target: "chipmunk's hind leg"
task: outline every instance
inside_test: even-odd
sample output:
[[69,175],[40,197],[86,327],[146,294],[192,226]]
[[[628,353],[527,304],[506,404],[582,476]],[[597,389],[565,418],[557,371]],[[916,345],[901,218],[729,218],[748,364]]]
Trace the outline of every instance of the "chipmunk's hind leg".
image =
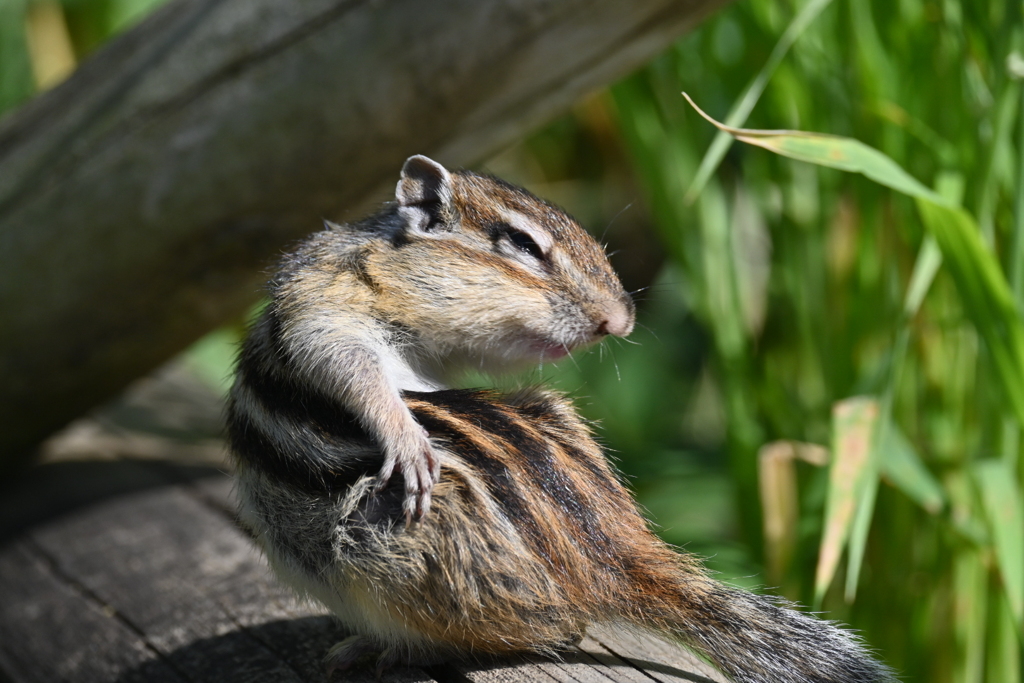
[[345,671],[352,667],[355,663],[364,657],[379,651],[379,647],[375,642],[364,636],[355,635],[347,638],[334,645],[328,652],[324,660],[325,672],[329,682],[335,673]]

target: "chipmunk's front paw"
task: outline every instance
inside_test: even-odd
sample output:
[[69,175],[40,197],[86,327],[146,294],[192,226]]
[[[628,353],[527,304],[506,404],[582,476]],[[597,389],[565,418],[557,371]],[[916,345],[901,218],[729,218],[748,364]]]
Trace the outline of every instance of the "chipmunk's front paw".
[[403,506],[407,524],[423,518],[429,511],[431,504],[431,492],[439,477],[440,471],[440,461],[430,444],[426,431],[417,425],[412,434],[395,445],[385,448],[385,463],[378,477],[376,492],[385,486],[396,469],[402,474],[404,480],[405,496]]

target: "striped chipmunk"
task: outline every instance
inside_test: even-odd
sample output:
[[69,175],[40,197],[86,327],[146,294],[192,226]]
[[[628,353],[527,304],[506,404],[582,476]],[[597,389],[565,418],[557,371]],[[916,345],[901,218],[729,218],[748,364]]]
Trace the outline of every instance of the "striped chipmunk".
[[358,223],[326,226],[285,258],[269,286],[270,302],[243,344],[230,401],[229,426],[243,523],[250,528],[277,575],[302,595],[324,604],[351,634],[326,655],[329,676],[375,654],[379,671],[392,664],[428,664],[451,658],[523,652],[555,655],[580,639],[589,624],[614,623],[663,634],[693,649],[734,681],[749,683],[872,682],[893,680],[850,633],[768,598],[712,581],[696,558],[669,547],[654,535],[586,424],[565,397],[540,387],[509,393],[447,388],[467,368],[498,374],[551,361],[610,335],[626,337],[634,326],[634,306],[597,242],[565,212],[502,180],[465,171],[450,172],[425,156],[413,156],[404,163],[393,204]]

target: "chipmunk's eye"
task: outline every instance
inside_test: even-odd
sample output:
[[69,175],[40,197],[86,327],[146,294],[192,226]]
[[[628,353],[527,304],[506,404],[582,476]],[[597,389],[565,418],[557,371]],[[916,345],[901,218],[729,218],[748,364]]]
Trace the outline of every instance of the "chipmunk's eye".
[[544,251],[530,235],[524,232],[509,228],[507,232],[508,238],[516,247],[532,256],[538,260],[544,260],[545,256]]

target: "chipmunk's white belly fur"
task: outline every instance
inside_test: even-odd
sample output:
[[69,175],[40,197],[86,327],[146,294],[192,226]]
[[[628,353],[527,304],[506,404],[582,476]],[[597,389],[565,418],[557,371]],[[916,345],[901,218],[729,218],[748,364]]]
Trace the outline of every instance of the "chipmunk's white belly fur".
[[[268,506],[261,504],[259,492],[267,489],[255,480],[262,476],[244,467],[238,474],[237,483],[240,521],[251,531],[264,551],[271,568],[280,579],[290,586],[302,597],[322,604],[338,619],[347,630],[374,638],[383,647],[398,647],[409,653],[430,651],[437,648],[419,633],[409,627],[389,609],[386,598],[363,578],[360,565],[342,551],[346,543],[336,544],[337,537],[345,534],[342,521],[360,499],[369,493],[371,478],[356,485],[333,505],[337,513],[329,517],[337,521],[333,531],[325,526],[320,530],[331,537],[322,539],[335,547],[334,561],[328,570],[314,577],[302,564],[303,560],[290,553],[282,544],[270,541],[270,536],[282,521],[268,519]],[[319,511],[314,514],[323,520],[323,516]]]

